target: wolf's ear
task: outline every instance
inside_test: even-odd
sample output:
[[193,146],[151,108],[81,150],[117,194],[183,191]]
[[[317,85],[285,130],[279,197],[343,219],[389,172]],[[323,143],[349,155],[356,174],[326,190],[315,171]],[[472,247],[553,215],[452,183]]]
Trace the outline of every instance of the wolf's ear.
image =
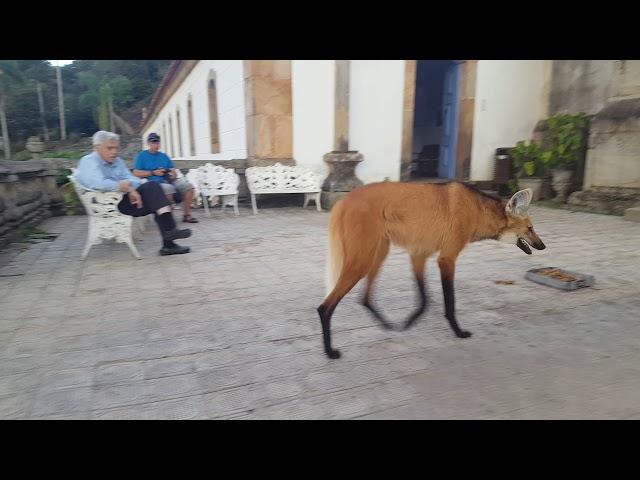
[[509,201],[506,206],[506,212],[513,215],[520,216],[524,215],[528,210],[529,205],[531,201],[533,193],[529,187],[528,189],[522,190],[515,193]]

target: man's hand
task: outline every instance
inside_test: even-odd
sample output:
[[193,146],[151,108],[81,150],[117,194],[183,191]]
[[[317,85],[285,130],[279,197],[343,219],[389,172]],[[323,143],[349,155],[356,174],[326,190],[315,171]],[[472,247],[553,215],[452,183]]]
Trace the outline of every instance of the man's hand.
[[121,180],[118,185],[119,191],[126,193],[129,193],[133,188],[131,184],[128,180]]
[[139,209],[143,208],[143,204],[142,199],[140,193],[135,190],[132,190],[129,194],[129,199],[132,204],[136,205]]
[[164,176],[164,169],[160,168],[159,169],[153,170],[151,172],[152,175],[157,176]]

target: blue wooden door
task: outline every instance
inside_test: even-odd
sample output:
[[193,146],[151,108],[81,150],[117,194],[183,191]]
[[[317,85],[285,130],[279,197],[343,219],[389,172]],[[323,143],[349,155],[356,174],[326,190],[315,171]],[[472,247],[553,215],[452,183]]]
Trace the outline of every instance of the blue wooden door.
[[441,178],[455,178],[457,134],[458,127],[459,83],[459,75],[460,67],[458,63],[452,63],[447,69],[445,73],[445,81],[443,97],[442,128],[442,135],[438,168],[438,176]]

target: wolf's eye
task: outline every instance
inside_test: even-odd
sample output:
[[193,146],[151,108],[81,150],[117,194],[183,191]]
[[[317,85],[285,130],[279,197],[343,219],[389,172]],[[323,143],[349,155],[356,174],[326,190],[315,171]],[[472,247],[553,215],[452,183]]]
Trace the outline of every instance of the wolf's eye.
[[528,229],[529,231],[533,231],[533,227],[531,226],[529,226]]

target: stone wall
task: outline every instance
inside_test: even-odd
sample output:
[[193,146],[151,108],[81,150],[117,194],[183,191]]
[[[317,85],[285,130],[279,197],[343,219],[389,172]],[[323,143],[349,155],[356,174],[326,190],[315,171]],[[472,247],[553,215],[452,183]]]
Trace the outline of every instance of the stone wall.
[[569,197],[568,204],[572,207],[579,209],[584,209],[596,213],[620,215],[624,215],[626,210],[640,206],[640,188],[608,187],[593,187],[589,189],[572,193]]
[[553,62],[549,107],[550,115],[561,113],[577,114],[582,112],[593,115],[603,108],[608,98],[614,95],[614,79],[616,75],[616,61],[610,60],[557,60]]
[[593,117],[591,123],[589,145],[584,182],[585,190],[594,186],[640,188],[640,98],[633,97],[613,100],[609,101],[605,107]]
[[[566,60],[554,61],[550,97],[550,114],[564,113],[575,114],[582,112],[594,115],[591,122],[589,144],[582,188],[587,191],[593,187],[639,188],[640,182],[640,60]],[[611,198],[612,192],[607,192],[607,198]]]
[[21,162],[0,162],[0,246],[4,246],[17,237],[19,228],[36,225],[48,216],[64,214],[64,205],[56,185],[57,168],[53,163],[43,160],[32,160]]

